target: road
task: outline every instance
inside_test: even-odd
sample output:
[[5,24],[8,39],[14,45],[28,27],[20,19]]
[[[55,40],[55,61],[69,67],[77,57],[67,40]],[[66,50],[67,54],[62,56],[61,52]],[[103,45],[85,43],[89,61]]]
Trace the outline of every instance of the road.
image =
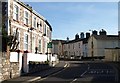
[[118,80],[118,76],[117,72],[118,73],[115,68],[114,68],[110,65],[106,63],[102,62],[93,62],[87,61],[89,62],[85,61],[87,62],[81,61],[69,61],[67,62],[68,64],[66,68],[62,70],[47,77],[40,79],[39,79],[34,82],[38,83],[45,82],[43,83],[53,82],[57,83],[56,82],[74,83],[78,82],[83,83],[85,82],[90,83],[103,83],[101,82],[108,83],[113,83],[117,81]]

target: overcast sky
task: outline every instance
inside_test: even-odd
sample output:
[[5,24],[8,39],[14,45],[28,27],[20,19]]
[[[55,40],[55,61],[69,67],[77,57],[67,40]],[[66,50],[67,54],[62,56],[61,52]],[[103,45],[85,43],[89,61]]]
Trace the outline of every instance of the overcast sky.
[[116,2],[26,2],[29,4],[33,7],[33,9],[37,11],[39,13],[46,18],[51,25],[53,29],[52,36],[53,39],[66,39],[68,36],[70,39],[74,39],[74,35],[78,33],[79,35],[82,32],[91,32],[88,30],[95,30],[100,31],[101,29],[105,29],[108,33],[110,35],[118,34],[118,3]]

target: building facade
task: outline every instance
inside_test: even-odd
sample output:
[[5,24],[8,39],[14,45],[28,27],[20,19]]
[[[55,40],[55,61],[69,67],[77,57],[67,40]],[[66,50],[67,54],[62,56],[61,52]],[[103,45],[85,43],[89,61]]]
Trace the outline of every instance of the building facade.
[[64,52],[65,59],[66,58],[72,59],[76,58],[77,59],[81,59],[83,57],[87,57],[88,53],[87,54],[88,50],[87,45],[87,41],[90,35],[91,34],[88,33],[85,34],[88,35],[89,34],[89,36],[85,36],[87,37],[85,39],[83,33],[82,32],[80,39],[78,34],[75,35],[75,39],[73,40],[68,41],[63,44]]
[[99,35],[95,34],[92,35],[88,40],[88,57],[104,57],[105,55],[105,48],[114,48],[118,47],[119,42],[118,39],[118,35],[107,35],[106,31],[102,30],[102,32],[101,30]]
[[63,50],[63,43],[67,42],[64,40],[52,40],[52,52],[53,54],[57,54],[59,58],[63,58],[64,57]]
[[[21,51],[27,51],[33,53],[42,53],[44,54],[51,50],[48,50],[47,48],[47,44],[52,41],[51,40],[52,28],[48,21],[42,16],[38,13],[31,7],[29,5],[22,2],[18,0],[8,0],[8,14],[7,23],[6,23],[8,35],[12,35],[15,36],[15,35],[17,36],[17,40],[16,43],[18,43],[17,49]],[[11,46],[12,49],[15,46]]]

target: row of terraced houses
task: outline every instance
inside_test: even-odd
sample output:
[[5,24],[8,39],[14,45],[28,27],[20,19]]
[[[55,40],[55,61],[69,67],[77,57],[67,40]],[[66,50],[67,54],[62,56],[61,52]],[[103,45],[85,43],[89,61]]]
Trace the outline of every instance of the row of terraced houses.
[[[25,73],[33,72],[36,71],[41,70],[42,67],[40,66],[35,69],[34,67],[30,67],[30,61],[35,62],[35,61],[39,62],[39,65],[44,64],[45,64],[45,61],[52,61],[52,58],[50,59],[47,54],[49,53],[49,56],[52,57],[51,53],[51,49],[48,49],[48,45],[51,41],[52,43],[52,28],[50,24],[45,17],[44,17],[37,12],[30,6],[19,0],[4,0],[0,1],[0,17],[2,20],[1,24],[0,22],[0,27],[2,27],[2,38],[1,37],[1,32],[0,35],[0,40],[2,39],[2,46],[0,41],[0,45],[0,82],[11,78],[17,77]],[[58,59],[54,57],[54,62]],[[49,63],[47,64],[46,62],[47,66],[45,68],[49,67]],[[2,49],[2,54],[1,51],[1,47]]]
[[[7,27],[6,29],[8,33],[8,35],[15,35],[16,33],[16,29],[17,31],[17,42],[15,43],[19,43],[17,47],[20,51],[25,51],[27,50],[29,52],[35,53],[37,49],[38,54],[39,53],[40,53],[44,54],[48,52],[49,51],[51,50],[47,50],[47,43],[51,42],[52,27],[51,26],[47,20],[47,19],[42,16],[38,13],[30,6],[27,3],[27,5],[22,2],[18,0],[8,0],[8,3],[3,5],[5,6],[3,7],[7,7],[6,11],[8,11],[8,13],[6,13],[5,24]],[[12,45],[11,48],[13,48]]]
[[96,59],[105,59],[107,61],[120,61],[120,33],[117,34],[119,35],[107,35],[107,32],[106,31],[102,29],[101,32],[100,30],[98,35],[98,31],[94,30],[93,29],[92,34],[91,36],[89,32],[86,33],[86,37],[83,31],[80,35],[78,34],[75,35],[75,39],[71,40],[70,41],[68,37],[67,40],[53,40],[53,47],[52,51],[60,56],[60,58],[75,59],[75,58],[78,59],[93,59],[91,58]]

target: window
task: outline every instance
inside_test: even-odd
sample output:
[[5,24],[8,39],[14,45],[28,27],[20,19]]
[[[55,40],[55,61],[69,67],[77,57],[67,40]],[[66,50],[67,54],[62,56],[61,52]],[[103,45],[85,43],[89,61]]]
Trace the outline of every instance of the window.
[[[19,49],[20,47],[20,34],[17,30],[17,34],[15,29],[14,31],[13,29],[13,35],[15,39],[16,37],[16,42],[15,40],[16,44],[16,48]],[[12,44],[11,49],[13,46]]]
[[28,36],[29,35],[25,34],[24,39],[24,49],[27,50],[28,50]]
[[42,21],[39,20],[38,24],[37,25],[38,29],[39,27],[40,32],[42,32]]
[[74,48],[74,43],[73,45],[73,50]]
[[18,16],[19,18],[18,12],[19,14],[19,7],[16,5],[14,5],[13,18],[14,19],[18,21]]
[[33,23],[35,29],[36,27],[36,17],[34,17],[34,25]]
[[70,49],[70,44],[68,44],[68,49]]
[[46,26],[45,24],[44,30],[44,34],[46,34]]
[[19,50],[20,46],[20,33],[18,31],[17,34],[16,34],[18,46],[17,47]]
[[39,40],[39,48],[38,49],[40,53],[41,51],[41,40]]
[[79,44],[79,49],[80,47],[80,42]]
[[26,10],[24,13],[24,22],[27,26],[28,25],[28,21],[29,19],[28,16],[29,18],[28,13]]

